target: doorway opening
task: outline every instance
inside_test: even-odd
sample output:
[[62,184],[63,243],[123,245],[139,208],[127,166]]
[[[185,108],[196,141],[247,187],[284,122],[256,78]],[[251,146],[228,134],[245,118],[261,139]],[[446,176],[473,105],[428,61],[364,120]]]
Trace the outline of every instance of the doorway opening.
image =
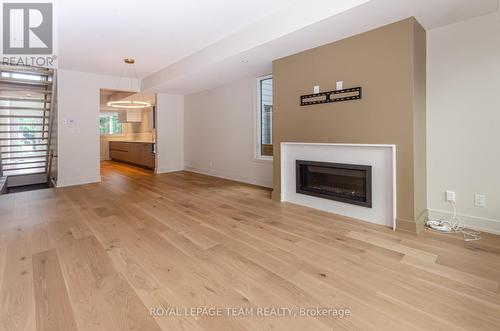
[[[157,140],[156,133],[156,95],[154,94],[129,92],[105,89],[100,89],[100,103],[99,124],[100,146],[101,174],[103,176],[103,169],[109,169],[110,165],[115,166],[124,166],[142,171],[155,172],[157,165],[156,144]],[[114,107],[107,104],[111,101],[124,101],[139,98],[143,98],[152,106],[141,108],[126,108]]]

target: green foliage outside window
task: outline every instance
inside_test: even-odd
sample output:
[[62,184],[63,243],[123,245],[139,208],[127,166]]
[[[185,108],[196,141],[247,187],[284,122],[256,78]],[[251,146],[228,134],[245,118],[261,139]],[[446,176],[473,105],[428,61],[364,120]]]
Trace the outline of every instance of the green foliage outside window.
[[119,122],[118,118],[118,114],[114,113],[112,114],[101,114],[100,117],[100,134],[103,135],[111,135],[122,134],[122,123]]

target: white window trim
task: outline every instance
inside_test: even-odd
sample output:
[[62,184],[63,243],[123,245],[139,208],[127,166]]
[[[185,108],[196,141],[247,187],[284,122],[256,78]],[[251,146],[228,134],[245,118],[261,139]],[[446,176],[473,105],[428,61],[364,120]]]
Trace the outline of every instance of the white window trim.
[[254,96],[255,94],[254,103],[254,160],[258,162],[267,162],[265,163],[273,162],[273,156],[265,156],[260,154],[261,150],[261,128],[260,107],[261,103],[260,82],[262,80],[268,79],[273,77],[272,73],[262,76],[256,78],[254,86]]

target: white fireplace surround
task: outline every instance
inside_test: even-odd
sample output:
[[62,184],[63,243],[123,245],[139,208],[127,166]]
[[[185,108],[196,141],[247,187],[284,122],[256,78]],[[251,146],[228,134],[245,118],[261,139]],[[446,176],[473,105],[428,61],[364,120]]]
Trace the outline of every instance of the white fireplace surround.
[[[281,201],[294,203],[373,223],[395,228],[396,208],[396,145],[366,144],[347,144],[311,143],[281,142]],[[338,163],[366,165],[372,166],[372,208],[365,207],[302,194],[296,192],[296,160],[301,160]]]

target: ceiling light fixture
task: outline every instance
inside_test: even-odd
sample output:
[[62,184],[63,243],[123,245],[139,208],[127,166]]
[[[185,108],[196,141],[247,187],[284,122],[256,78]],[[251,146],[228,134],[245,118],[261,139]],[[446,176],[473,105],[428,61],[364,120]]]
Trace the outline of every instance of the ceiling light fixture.
[[[137,109],[138,108],[146,108],[151,106],[150,102],[147,101],[146,102],[141,90],[141,100],[134,100],[134,95],[121,100],[107,102],[108,106],[116,108],[129,108],[129,109],[133,108]],[[127,67],[129,71],[130,89],[133,90],[132,82],[134,78],[138,81],[138,77],[136,71],[135,64],[135,60],[131,58],[124,59],[125,67]],[[120,83],[122,79],[123,68],[119,78],[117,90],[119,89]]]
[[119,101],[111,101],[107,103],[107,105],[112,107],[119,108],[143,108],[150,107],[151,103],[145,101],[129,100],[121,100]]

